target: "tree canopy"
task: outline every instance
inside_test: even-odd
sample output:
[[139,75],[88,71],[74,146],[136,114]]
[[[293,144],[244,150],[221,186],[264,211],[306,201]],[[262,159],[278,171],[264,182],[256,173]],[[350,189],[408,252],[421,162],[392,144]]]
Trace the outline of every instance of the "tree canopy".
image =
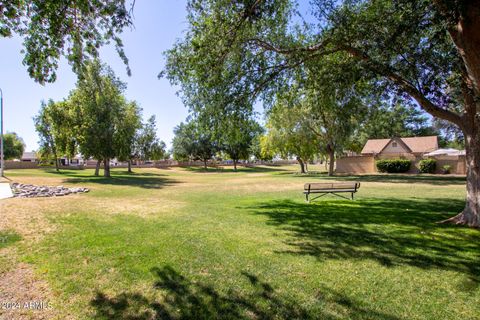
[[172,142],[173,150],[173,156],[175,160],[185,161],[194,160],[200,160],[204,162],[204,168],[207,169],[207,161],[213,158],[216,152],[220,150],[214,138],[212,132],[193,119],[188,122],[179,124],[174,130],[175,135]]
[[150,118],[144,126],[141,122],[141,110],[135,101],[128,102],[122,93],[126,85],[120,81],[109,67],[96,60],[86,65],[84,74],[78,81],[75,89],[71,91],[69,97],[59,102],[49,101],[47,104],[43,103],[40,112],[34,119],[37,131],[40,137],[40,145],[44,154],[52,154],[56,161],[58,171],[58,159],[63,156],[73,158],[79,151],[85,159],[92,157],[98,161],[96,175],[98,175],[99,164],[102,160],[104,164],[104,176],[110,176],[110,160],[116,157],[120,160],[131,162],[133,158],[150,159],[163,156],[165,145],[156,138],[155,117]]
[[157,137],[156,118],[153,114],[146,122],[142,124],[140,128],[135,137],[135,147],[136,157],[143,161],[148,160],[159,160],[163,158],[166,154],[166,144]]
[[86,61],[98,58],[100,47],[113,42],[119,55],[126,65],[129,74],[128,60],[123,49],[123,44],[119,36],[124,29],[132,26],[132,12],[135,1],[129,6],[125,0],[78,0],[74,1],[64,0],[11,0],[0,3],[0,37],[9,37],[16,34],[23,38],[24,52],[24,58],[23,63],[27,66],[29,75],[40,83],[56,81],[56,71],[61,57],[65,57],[72,65],[74,72],[80,74]]
[[10,132],[3,135],[4,151],[4,159],[8,160],[15,159],[20,159],[22,156],[25,149],[25,144],[23,140],[19,135],[14,132]]

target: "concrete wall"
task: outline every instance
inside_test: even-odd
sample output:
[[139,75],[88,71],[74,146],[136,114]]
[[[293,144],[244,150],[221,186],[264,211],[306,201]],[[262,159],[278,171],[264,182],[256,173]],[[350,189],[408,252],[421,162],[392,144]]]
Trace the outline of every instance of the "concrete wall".
[[35,162],[14,161],[13,161],[8,160],[6,161],[5,162],[5,168],[6,170],[11,169],[33,169],[38,167],[38,164]]
[[436,166],[436,173],[443,173],[441,168],[445,165],[447,165],[451,166],[451,170],[450,173],[455,174],[466,174],[466,166],[465,157],[463,156],[454,156],[456,157],[448,156],[438,156],[434,157],[431,157],[437,161]]
[[375,164],[375,160],[373,156],[354,156],[350,157],[345,157],[337,159],[336,164],[336,172],[341,173],[362,173],[366,174],[371,173],[375,173],[376,171]]
[[[377,173],[375,162],[382,159],[407,159],[412,161],[411,169],[407,172],[412,174],[420,172],[419,167],[419,163],[423,158],[419,156],[415,156],[411,154],[396,154],[396,157],[391,154],[382,154],[377,157],[371,156],[357,156],[345,157],[337,159],[336,168],[336,172],[341,173],[364,174],[368,174]],[[436,173],[442,173],[441,170],[442,166],[449,165],[452,167],[451,174],[466,174],[466,165],[464,156],[454,157],[437,156],[435,157],[430,157],[437,161],[437,166]]]

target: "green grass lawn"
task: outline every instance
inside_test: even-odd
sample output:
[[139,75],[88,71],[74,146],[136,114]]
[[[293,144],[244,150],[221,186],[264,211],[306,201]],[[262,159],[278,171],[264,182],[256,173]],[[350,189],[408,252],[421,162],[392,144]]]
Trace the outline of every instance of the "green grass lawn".
[[[52,290],[51,300],[59,318],[92,319],[430,319],[480,319],[480,231],[435,223],[460,211],[464,203],[464,178],[443,176],[385,176],[328,177],[322,174],[302,175],[295,174],[296,167],[263,167],[239,170],[236,174],[230,170],[204,172],[198,169],[139,169],[131,176],[123,170],[113,170],[111,179],[92,177],[92,171],[65,171],[59,174],[48,170],[24,170],[6,171],[13,181],[90,187],[91,193],[52,199],[9,199],[5,207],[11,216],[25,215],[30,209],[40,212],[44,218],[16,228],[14,224],[4,231],[9,245],[0,243],[0,250],[16,247],[17,260],[31,264],[39,277],[47,280]],[[305,203],[302,193],[303,183],[328,180],[363,182],[354,202],[326,196],[311,204]],[[38,228],[39,237],[30,236],[31,228]]]

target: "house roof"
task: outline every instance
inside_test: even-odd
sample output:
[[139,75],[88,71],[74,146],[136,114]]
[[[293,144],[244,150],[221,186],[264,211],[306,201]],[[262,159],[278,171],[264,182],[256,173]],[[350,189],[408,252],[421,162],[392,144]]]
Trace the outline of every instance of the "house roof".
[[379,153],[387,146],[390,141],[395,140],[403,142],[411,151],[413,153],[421,153],[430,152],[438,149],[438,141],[437,136],[428,136],[424,137],[407,137],[403,138],[383,139],[372,139],[368,140],[361,152],[363,154]]
[[369,139],[366,143],[361,152],[362,154],[367,153],[380,153],[387,145],[391,140],[392,139]]
[[21,157],[22,160],[28,160],[32,159],[33,160],[37,159],[36,152],[32,151],[33,152],[24,152]]

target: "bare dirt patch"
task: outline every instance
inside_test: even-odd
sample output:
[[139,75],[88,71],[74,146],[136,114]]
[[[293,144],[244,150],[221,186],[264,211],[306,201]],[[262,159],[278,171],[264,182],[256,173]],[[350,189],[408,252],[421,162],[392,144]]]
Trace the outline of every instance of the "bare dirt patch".
[[49,299],[51,292],[46,282],[38,278],[34,273],[31,267],[27,264],[23,263],[19,263],[11,270],[0,275],[0,319],[50,319],[55,318],[55,310]]

